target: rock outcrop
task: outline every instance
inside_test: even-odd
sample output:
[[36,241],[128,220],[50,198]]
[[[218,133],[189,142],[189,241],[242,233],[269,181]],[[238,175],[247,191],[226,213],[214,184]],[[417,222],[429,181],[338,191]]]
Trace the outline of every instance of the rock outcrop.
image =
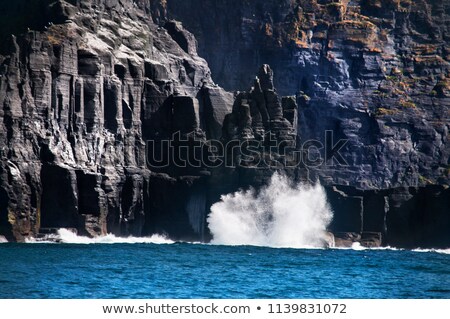
[[362,190],[347,186],[338,186],[326,187],[327,196],[334,213],[334,219],[329,229],[335,234],[336,244],[343,246],[350,246],[355,242],[359,242],[364,246],[373,246],[388,245],[394,247],[414,248],[419,247],[450,247],[450,214],[448,213],[450,205],[450,188],[443,186],[431,185],[423,187],[408,187],[379,190]]

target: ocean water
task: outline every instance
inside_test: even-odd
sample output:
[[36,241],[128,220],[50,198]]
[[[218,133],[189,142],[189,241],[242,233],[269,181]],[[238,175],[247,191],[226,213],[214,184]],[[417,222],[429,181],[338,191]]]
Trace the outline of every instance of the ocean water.
[[0,244],[0,298],[450,298],[450,251],[425,251],[342,249],[301,249],[178,243],[153,238],[144,243],[114,243],[111,237],[100,242],[70,244],[64,243],[16,244],[12,243]]
[[26,244],[0,243],[0,298],[280,298],[450,298],[450,250],[426,250],[366,249],[357,245],[349,249],[329,249],[333,244],[326,229],[334,216],[321,185],[294,184],[285,176],[276,173],[268,184],[258,191],[252,189],[225,195],[212,208],[207,220],[213,239],[212,244],[174,242],[158,235],[146,238],[119,238],[112,235],[94,238],[80,237],[62,228],[57,237],[62,243],[38,243],[32,239]]

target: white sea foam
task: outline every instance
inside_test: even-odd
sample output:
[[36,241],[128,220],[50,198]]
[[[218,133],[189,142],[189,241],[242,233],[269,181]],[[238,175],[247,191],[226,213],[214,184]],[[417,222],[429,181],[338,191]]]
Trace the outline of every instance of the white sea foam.
[[58,234],[62,243],[85,244],[101,244],[130,243],[141,243],[164,244],[170,244],[175,242],[161,235],[153,235],[150,237],[117,237],[111,234],[105,235],[107,236],[102,236],[91,238],[83,236],[79,236],[70,231],[66,229],[59,229]]
[[161,235],[153,235],[149,237],[117,237],[111,234],[105,236],[101,236],[92,238],[84,236],[79,236],[69,230],[63,228],[58,230],[58,233],[53,235],[49,235],[47,239],[42,240],[42,239],[36,240],[38,239],[30,238],[26,239],[26,243],[54,243],[58,242],[62,243],[79,244],[110,244],[125,243],[129,244],[140,243],[163,244],[171,244],[175,242]]
[[329,240],[326,230],[332,219],[332,213],[327,201],[324,189],[318,183],[314,186],[297,184],[292,184],[286,176],[276,173],[272,177],[268,185],[264,187],[258,192],[252,189],[222,196],[221,201],[213,205],[207,221],[213,237],[212,243],[224,245],[248,245],[278,247],[307,248],[322,247],[326,246]]
[[420,253],[433,253],[446,254],[450,254],[450,248],[446,249],[415,249],[411,250],[402,248],[390,247],[391,246],[381,247],[365,247],[363,246],[359,243],[352,243],[354,244],[350,247],[333,247],[333,249],[344,250],[366,251],[384,251],[382,250],[391,251],[410,251]]
[[363,246],[358,242],[356,242],[352,244],[351,249],[358,251],[362,250],[366,250],[367,248]]
[[388,246],[382,247],[366,247],[362,245],[358,242],[354,242],[351,246],[347,247],[331,247],[332,249],[341,250],[346,250],[363,251],[367,251],[365,250],[372,251],[384,250],[395,251],[402,251],[406,249],[397,248]]
[[412,251],[417,252],[429,253],[430,252],[435,253],[446,254],[450,254],[450,248],[446,249],[415,249]]

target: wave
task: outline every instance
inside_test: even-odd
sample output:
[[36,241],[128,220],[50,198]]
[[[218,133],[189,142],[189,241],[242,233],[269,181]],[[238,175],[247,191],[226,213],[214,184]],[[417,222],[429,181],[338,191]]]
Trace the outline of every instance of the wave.
[[116,237],[115,235],[109,234],[105,236],[100,236],[92,238],[84,236],[79,236],[69,230],[63,228],[58,230],[57,234],[48,236],[48,239],[44,240],[37,240],[33,238],[26,239],[26,242],[31,243],[52,243],[81,244],[119,244],[123,243],[130,244],[140,244],[144,243],[149,244],[172,244],[176,242],[169,239],[164,236],[160,235],[153,235],[149,237]]
[[343,250],[365,251],[407,251],[419,253],[433,253],[446,254],[450,254],[450,248],[446,249],[420,249],[422,248],[414,249],[408,249],[392,247],[388,246],[384,247],[365,247],[360,244],[361,243],[356,242],[354,243],[353,243],[351,247],[333,247],[330,249]]
[[450,248],[446,248],[448,249],[416,249],[412,250],[413,252],[430,253],[430,252],[433,253],[446,254],[450,254]]
[[212,243],[222,245],[245,245],[290,248],[315,248],[329,246],[330,237],[326,230],[332,219],[332,213],[328,203],[324,189],[319,183],[314,186],[291,183],[286,176],[276,173],[272,177],[268,185],[257,191],[252,188],[246,191],[241,191],[222,196],[221,201],[213,205],[207,220],[209,228],[213,236]]
[[[111,234],[105,236],[101,236],[93,238],[77,235],[71,231],[66,229],[59,229],[57,234],[49,235],[46,240],[32,238],[28,238],[24,241],[27,243],[38,243],[55,244],[59,243],[74,244],[159,244],[172,244],[177,242],[161,235],[153,235],[149,237],[117,237]],[[434,253],[450,255],[450,248],[444,249],[424,249],[420,248],[412,250],[408,249],[392,247],[388,246],[384,247],[365,247],[356,241],[351,247],[337,247],[311,246],[305,245],[301,247],[296,246],[294,247],[286,246],[243,244],[226,244],[218,243],[213,240],[211,243],[193,242],[184,242],[182,243],[197,245],[203,245],[238,246],[254,246],[272,248],[311,249],[334,250],[372,251],[407,251],[419,253]],[[5,240],[0,240],[0,244],[9,242]]]
[[149,237],[117,237],[111,234],[105,236],[101,236],[92,238],[83,236],[79,236],[70,231],[66,229],[59,229],[58,234],[62,243],[83,244],[105,244],[126,243],[130,244],[137,243],[165,244],[171,244],[175,242],[161,235],[153,235]]
[[376,247],[367,247],[360,244],[362,243],[358,242],[354,242],[351,247],[330,247],[331,249],[342,250],[353,250],[357,251],[374,250],[374,251],[381,250],[400,251],[406,250],[405,249],[388,246]]

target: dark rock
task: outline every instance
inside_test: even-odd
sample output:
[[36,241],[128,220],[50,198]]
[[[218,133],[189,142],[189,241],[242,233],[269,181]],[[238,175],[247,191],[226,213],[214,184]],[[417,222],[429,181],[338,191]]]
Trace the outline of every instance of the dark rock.
[[385,234],[386,232],[386,215],[389,210],[389,201],[387,196],[381,192],[371,192],[369,191],[365,193],[363,205],[364,206],[363,227],[364,232],[379,232]]
[[200,127],[200,122],[199,107],[198,100],[192,97],[186,96],[174,96],[173,99],[172,116],[173,132],[180,132],[185,134],[194,131]]
[[283,115],[281,104],[277,94],[272,90],[265,90],[264,92],[266,103],[265,103],[269,116],[270,120],[274,121],[277,120],[281,119]]
[[335,247],[351,247],[355,244],[358,244],[364,247],[373,248],[382,246],[382,234],[375,232],[364,232],[360,233],[348,232],[335,232],[334,235],[334,239]]
[[381,247],[383,242],[382,235],[380,232],[363,232],[361,236],[361,240],[360,242],[362,246],[372,248],[377,247]]
[[[449,30],[447,5],[445,1],[336,1],[284,0],[231,2],[227,0],[167,0],[167,15],[178,20],[198,38],[200,54],[206,58],[211,67],[214,79],[227,90],[245,90],[252,79],[253,72],[262,63],[269,64],[274,72],[263,68],[258,75],[262,90],[273,89],[271,78],[281,95],[297,95],[299,108],[298,135],[304,140],[318,140],[324,144],[324,132],[332,129],[336,141],[340,139],[349,140],[341,152],[347,164],[332,169],[323,166],[311,168],[310,173],[329,185],[348,185],[364,189],[381,189],[424,186],[431,184],[449,185],[448,160],[450,153],[448,124],[450,55],[447,47]],[[267,123],[269,115],[264,105],[260,103],[263,122]],[[260,91],[255,83],[255,95]]]
[[282,100],[283,117],[287,119],[291,125],[295,128],[298,124],[298,108],[295,97],[291,96],[292,97],[283,97]]
[[59,166],[46,164],[42,166],[41,173],[42,192],[40,212],[40,223],[39,228],[76,228],[78,225],[78,189],[76,172]]
[[199,95],[201,110],[203,114],[201,117],[204,121],[201,126],[206,133],[207,139],[212,139],[219,140],[222,136],[222,126],[226,115],[231,112],[234,101],[234,97],[232,93],[227,92],[221,88],[214,86],[214,87],[205,85],[200,92]]
[[191,55],[197,55],[197,42],[194,36],[182,27],[181,23],[176,21],[168,21],[164,26],[167,30],[169,34],[178,44],[185,52]]
[[[226,140],[237,139],[253,139],[265,141],[270,133],[277,139],[272,142],[286,142],[295,147],[296,136],[296,123],[292,117],[297,109],[297,105],[294,99],[286,100],[286,113],[284,113],[279,96],[273,88],[273,84],[272,79],[273,75],[269,65],[264,65],[259,72],[264,78],[265,84],[262,86],[259,78],[257,77],[251,90],[247,92],[240,92],[236,97],[233,107],[232,113],[226,120],[224,124],[224,136]],[[290,116],[291,122],[283,116]]]
[[260,81],[260,85],[262,90],[267,91],[274,90],[273,77],[273,72],[269,65],[265,64],[260,69],[258,75],[258,77]]
[[146,226],[143,235],[156,233],[165,234],[170,234],[172,239],[193,240],[205,240],[205,235],[206,215],[204,214],[206,203],[206,196],[205,189],[202,185],[202,179],[197,177],[187,177],[179,179],[175,179],[163,174],[153,176],[150,181],[150,191],[153,197],[150,208],[150,214],[146,214]]
[[[333,223],[329,226],[336,238],[336,245],[348,246],[353,242],[360,242],[362,246],[375,247],[382,245],[394,247],[414,248],[419,247],[429,248],[434,247],[448,248],[450,241],[449,235],[450,225],[450,217],[448,213],[450,205],[448,198],[448,188],[441,186],[429,186],[418,188],[401,188],[389,190],[372,191],[357,189],[350,187],[340,187],[326,188],[330,205],[334,213]],[[351,238],[345,234],[352,233]]]
[[357,233],[347,232],[334,232],[335,246],[336,247],[350,247],[355,243],[360,241],[361,239],[361,234]]
[[[197,96],[202,86],[214,88],[206,62],[196,55],[196,39],[178,23],[168,24],[169,33],[152,23],[150,14],[163,13],[162,3],[142,1],[49,1],[43,0],[30,3],[23,1],[0,5],[6,10],[0,10],[2,27],[0,34],[3,39],[0,52],[0,156],[0,233],[10,240],[20,240],[38,234],[40,228],[76,228],[81,235],[95,236],[109,233],[140,236],[156,228],[146,223],[147,215],[166,203],[151,200],[151,180],[154,176],[146,166],[145,140],[169,134],[177,130],[185,132],[199,130],[202,122]],[[217,119],[212,131],[219,131],[230,95],[218,89],[208,92],[208,116]],[[179,214],[198,214],[197,204],[193,204]],[[180,228],[157,229],[171,235],[170,231],[176,229],[180,238],[185,232]],[[33,12],[33,17],[27,20],[28,12]],[[184,202],[192,200],[186,195]],[[220,103],[224,109],[218,112]]]
[[433,186],[422,188],[404,188],[395,190],[389,197],[390,205],[390,209],[387,215],[387,241],[389,245],[409,248],[416,247],[440,247],[444,248],[450,246],[450,214],[449,190],[447,187]]
[[145,67],[145,76],[155,82],[161,82],[168,81],[169,79],[169,75],[168,71],[165,66],[155,61],[150,61],[146,60],[144,65]]
[[330,230],[333,232],[344,232],[361,233],[363,229],[363,216],[364,210],[363,201],[363,197],[359,196],[350,196],[336,187],[331,188],[327,188],[327,197],[332,208],[334,216],[332,224],[330,226]]

